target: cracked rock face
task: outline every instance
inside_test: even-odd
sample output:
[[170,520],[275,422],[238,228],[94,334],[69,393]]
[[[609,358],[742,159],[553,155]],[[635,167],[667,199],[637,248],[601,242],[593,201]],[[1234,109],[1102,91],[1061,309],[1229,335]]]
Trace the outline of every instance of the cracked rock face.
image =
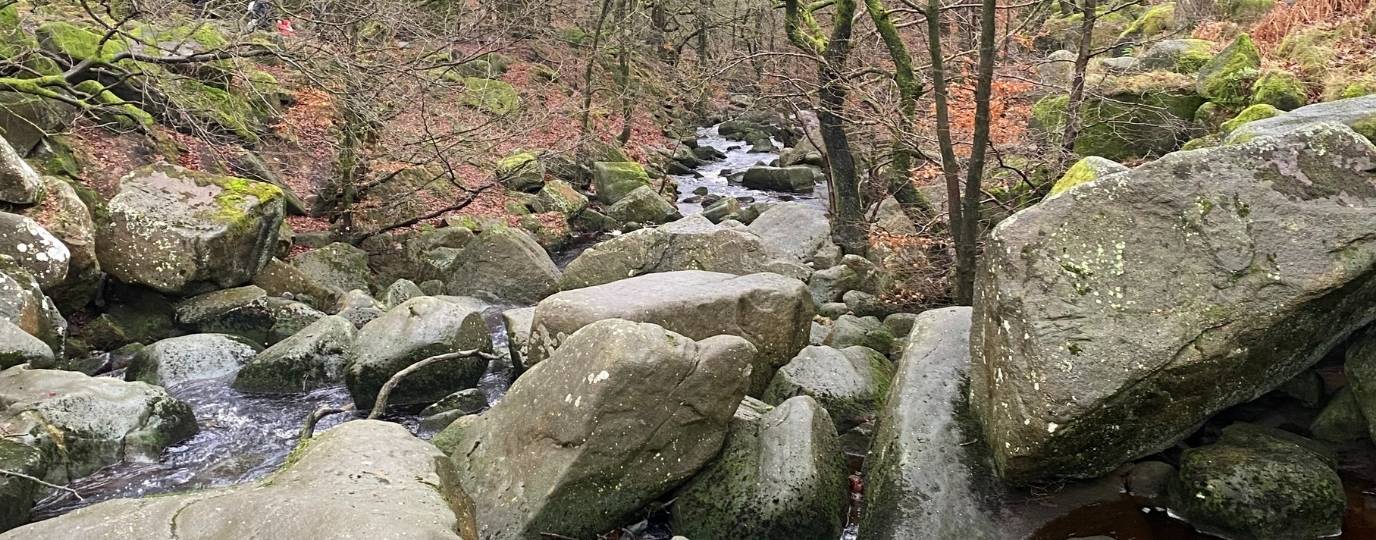
[[991,233],[977,292],[972,333],[971,399],[1002,477],[1016,483],[1061,476],[1094,477],[1124,462],[1171,446],[1214,413],[1267,392],[1317,361],[1331,346],[1376,316],[1376,147],[1346,127],[1328,123],[1241,145],[1171,154],[1155,162],[1080,185],[1004,221]]
[[722,335],[696,341],[654,325],[623,320],[604,320],[589,325],[571,335],[552,357],[531,369],[513,384],[506,396],[483,415],[462,417],[435,438],[434,443],[451,455],[465,491],[473,496],[483,539],[491,540],[537,538],[549,532],[572,538],[590,538],[621,524],[689,478],[719,453],[736,405],[744,398],[755,347],[740,337]]
[[317,436],[294,453],[292,459],[275,474],[257,483],[164,496],[111,500],[1,534],[0,539],[63,540],[74,538],[137,538],[143,540],[167,540],[194,538],[229,538],[249,540],[296,538],[341,538],[477,540],[469,501],[454,480],[443,455],[431,445],[414,437],[401,425],[379,421],[359,420],[346,423]]

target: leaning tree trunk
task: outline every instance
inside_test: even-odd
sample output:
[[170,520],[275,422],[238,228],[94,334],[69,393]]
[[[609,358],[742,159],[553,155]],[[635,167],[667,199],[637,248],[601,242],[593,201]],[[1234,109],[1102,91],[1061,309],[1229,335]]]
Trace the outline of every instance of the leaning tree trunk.
[[968,305],[972,304],[976,270],[980,207],[986,150],[990,143],[991,102],[996,46],[995,23],[995,0],[982,0],[979,46],[979,58],[975,97],[976,107],[973,140],[964,193],[961,227],[957,249],[957,304]]

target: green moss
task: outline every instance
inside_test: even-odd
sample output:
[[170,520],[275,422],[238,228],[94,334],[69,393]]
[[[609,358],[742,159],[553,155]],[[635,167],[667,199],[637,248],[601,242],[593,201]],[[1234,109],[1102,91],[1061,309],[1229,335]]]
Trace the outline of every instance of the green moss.
[[38,43],[36,39],[23,30],[21,26],[18,11],[18,5],[10,5],[0,10],[0,59],[10,58],[38,48]]
[[1355,122],[1350,126],[1354,131],[1371,141],[1376,143],[1376,114]]
[[76,85],[75,90],[90,95],[89,101],[99,105],[117,107],[122,114],[114,115],[117,122],[126,127],[133,127],[134,125],[151,126],[155,121],[151,115],[139,107],[120,98],[98,82],[94,80],[87,80]]
[[1319,27],[1312,27],[1293,32],[1284,37],[1274,52],[1277,56],[1295,65],[1304,76],[1311,78],[1318,78],[1325,74],[1330,68],[1336,55],[1333,45],[1339,37],[1339,33],[1327,28]]
[[1216,3],[1217,7],[1228,21],[1239,23],[1255,21],[1261,18],[1273,8],[1276,0],[1221,0]]
[[512,113],[520,108],[520,98],[514,87],[507,83],[502,81],[472,77],[464,78],[465,92],[464,100],[467,105],[492,114],[503,115]]
[[158,26],[143,24],[135,26],[130,33],[141,41],[153,44],[166,44],[190,42],[195,43],[206,49],[217,49],[229,45],[229,40],[214,26],[205,22],[198,22],[172,26]]
[[1174,24],[1176,6],[1174,2],[1167,2],[1149,8],[1126,28],[1119,36],[1120,41],[1125,40],[1137,40],[1157,36],[1172,28]]
[[[1053,43],[1050,48],[1077,49],[1080,37],[1080,28],[1083,17],[1083,13],[1075,13],[1068,16],[1053,16],[1044,23],[1042,34]],[[1091,39],[1091,47],[1100,48],[1112,46],[1118,38],[1133,22],[1130,18],[1119,11],[1109,11],[1108,6],[1101,6]]]
[[47,48],[76,60],[97,59],[108,62],[113,60],[115,55],[127,51],[128,47],[123,38],[113,38],[101,44],[102,34],[61,21],[44,23],[37,30],[37,35],[42,44]]
[[1243,109],[1237,116],[1221,125],[1221,134],[1225,135],[1230,133],[1245,124],[1254,121],[1273,117],[1283,113],[1282,111],[1268,104],[1256,104]]
[[582,29],[576,26],[558,30],[558,34],[560,39],[568,43],[576,46],[580,46],[587,42],[590,37],[588,33]]
[[260,139],[257,133],[262,127],[263,113],[255,108],[243,97],[237,93],[188,79],[176,79],[163,87],[178,107],[205,121],[215,124],[246,141],[255,143]]
[[518,152],[500,160],[497,165],[497,174],[504,175],[516,170],[520,169],[530,162],[536,161],[536,156],[528,152]]
[[218,208],[217,218],[228,223],[237,224],[243,221],[245,217],[243,208],[250,197],[262,203],[283,197],[282,191],[277,186],[236,177],[222,177],[211,181],[223,189],[215,198]]
[[1260,74],[1260,53],[1248,34],[1241,34],[1226,48],[1206,64],[1199,72],[1198,85],[1199,94],[1213,101],[1225,104],[1246,104],[1251,96],[1252,87]]
[[1048,195],[1055,196],[1071,188],[1097,179],[1099,176],[1094,168],[1086,159],[1082,159],[1069,168],[1066,172],[1053,186]]
[[1337,99],[1346,99],[1365,96],[1367,95],[1376,94],[1376,78],[1368,77],[1357,81],[1349,83],[1338,93]]
[[1211,42],[1203,40],[1190,39],[1185,41],[1189,42],[1189,46],[1179,57],[1172,71],[1184,74],[1195,74],[1214,57],[1211,47]]
[[1221,144],[1223,138],[1218,134],[1209,134],[1189,141],[1182,146],[1179,150],[1184,151],[1215,147]]
[[[1114,78],[1092,89],[1081,109],[1082,127],[1074,146],[1075,152],[1082,156],[1100,156],[1112,160],[1124,160],[1173,151],[1182,142],[1197,109],[1204,101],[1192,91],[1192,83],[1187,76],[1165,72],[1153,72],[1134,76]],[[1045,97],[1032,107],[1033,125],[1053,144],[1058,144],[1064,129],[1069,98],[1063,95]]]
[[1308,96],[1307,90],[1299,78],[1292,73],[1282,70],[1269,70],[1262,73],[1252,87],[1252,104],[1267,104],[1284,111],[1292,110],[1305,104]]

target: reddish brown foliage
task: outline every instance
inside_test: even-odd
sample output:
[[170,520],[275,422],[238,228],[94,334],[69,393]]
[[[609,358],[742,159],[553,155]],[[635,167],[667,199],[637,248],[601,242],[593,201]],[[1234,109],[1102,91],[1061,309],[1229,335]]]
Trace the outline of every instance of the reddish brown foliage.
[[1254,26],[1251,33],[1253,38],[1260,43],[1272,44],[1277,43],[1287,35],[1298,28],[1321,23],[1330,23],[1342,18],[1361,14],[1372,5],[1372,0],[1296,0],[1292,3],[1279,2]]

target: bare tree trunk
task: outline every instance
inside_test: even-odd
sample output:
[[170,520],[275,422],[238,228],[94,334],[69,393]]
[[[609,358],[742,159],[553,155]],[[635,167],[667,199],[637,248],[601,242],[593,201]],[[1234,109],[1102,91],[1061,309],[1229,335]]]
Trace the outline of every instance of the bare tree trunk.
[[848,253],[863,254],[867,249],[866,228],[854,159],[844,125],[844,106],[847,94],[846,82],[843,75],[850,50],[849,43],[853,28],[852,21],[855,9],[854,0],[839,0],[836,4],[836,12],[832,33],[819,68],[819,123],[829,166],[833,204],[832,213],[836,222],[833,226],[834,241]]
[[593,96],[593,72],[597,59],[602,38],[604,24],[610,10],[612,0],[603,0],[598,15],[594,30],[592,46],[585,65],[584,75],[583,106],[580,133],[585,139],[590,132],[590,127],[591,104]]
[[865,0],[866,8],[884,43],[895,66],[894,81],[899,90],[899,116],[894,136],[889,186],[896,199],[910,214],[918,210],[929,213],[930,206],[911,182],[910,175],[913,159],[912,147],[906,138],[911,134],[918,101],[924,90],[914,74],[912,58],[897,28],[881,0]]
[[619,43],[618,52],[618,77],[620,89],[620,98],[622,106],[622,129],[618,136],[618,143],[623,146],[629,142],[632,134],[632,118],[634,110],[634,101],[631,95],[631,70],[629,54],[631,41],[626,30],[630,23],[628,16],[630,9],[628,4],[634,0],[618,0],[617,14]]
[[1097,17],[1097,0],[1083,0],[1081,7],[1083,15],[1076,60],[1074,65],[1072,81],[1066,109],[1066,119],[1061,141],[1063,152],[1059,159],[1067,159],[1074,154],[1075,141],[1081,129],[1082,119],[1080,112],[1084,101],[1085,78],[1088,64],[1092,54],[1092,36]]
[[986,151],[990,143],[990,133],[992,86],[996,56],[996,34],[995,30],[996,0],[982,0],[979,48],[979,59],[975,98],[976,106],[973,140],[963,202],[960,241],[957,245],[957,304],[967,305],[972,304],[978,251],[977,249],[982,191],[981,187],[983,176]]
[[961,227],[961,189],[959,175],[959,168],[954,151],[950,127],[947,84],[944,66],[944,54],[941,41],[940,0],[928,0],[926,12],[928,40],[935,111],[936,130],[943,174],[947,193],[948,229],[958,244]]

